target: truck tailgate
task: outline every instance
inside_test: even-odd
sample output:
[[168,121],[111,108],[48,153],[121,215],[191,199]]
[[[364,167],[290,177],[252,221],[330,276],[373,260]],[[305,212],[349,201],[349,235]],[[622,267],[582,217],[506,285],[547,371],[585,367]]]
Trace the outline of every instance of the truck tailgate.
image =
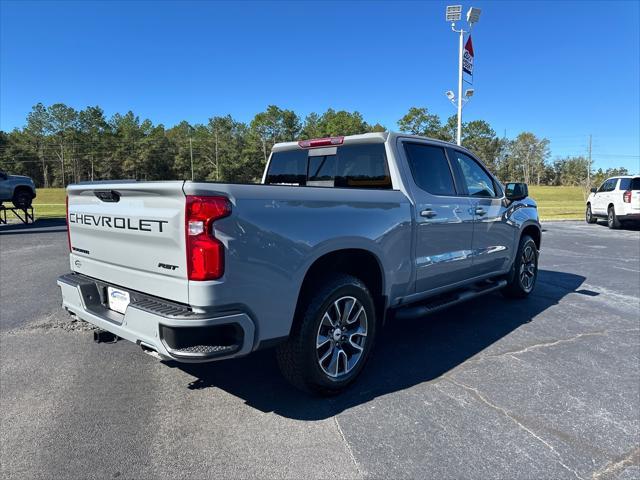
[[68,220],[71,252],[70,261],[72,270],[124,288],[138,291],[183,303],[188,303],[188,284],[186,262],[185,229],[185,198],[182,181],[172,182],[123,182],[83,184],[68,186]]

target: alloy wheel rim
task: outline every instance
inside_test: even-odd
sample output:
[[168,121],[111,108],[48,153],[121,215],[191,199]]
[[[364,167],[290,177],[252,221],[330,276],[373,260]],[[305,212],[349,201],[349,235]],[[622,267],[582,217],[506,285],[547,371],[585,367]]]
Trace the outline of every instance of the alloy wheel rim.
[[324,313],[318,329],[316,341],[316,354],[318,363],[323,372],[331,378],[337,378],[348,374],[361,360],[367,338],[368,322],[367,315],[364,307],[359,300],[351,296],[344,296],[333,302]]
[[537,268],[536,261],[536,256],[533,248],[531,245],[527,245],[522,253],[520,271],[520,281],[523,288],[526,292],[530,292],[533,288],[535,280]]

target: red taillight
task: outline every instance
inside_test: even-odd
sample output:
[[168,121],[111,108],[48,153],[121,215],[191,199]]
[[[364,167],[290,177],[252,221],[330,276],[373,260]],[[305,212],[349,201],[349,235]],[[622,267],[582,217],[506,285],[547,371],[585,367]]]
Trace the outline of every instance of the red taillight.
[[69,215],[69,199],[67,195],[66,197],[66,215],[67,231],[67,235],[69,252],[72,252],[70,236]]
[[344,136],[340,136],[336,137],[331,137],[318,139],[304,140],[298,142],[299,147],[304,148],[312,148],[326,146],[342,145],[344,140]]
[[623,192],[623,202],[626,203],[631,203],[631,199],[632,193],[630,190]]
[[213,221],[228,216],[231,212],[231,204],[226,197],[216,196],[186,196],[185,227],[188,276],[189,280],[212,280],[220,278],[224,272],[224,245],[213,236]]

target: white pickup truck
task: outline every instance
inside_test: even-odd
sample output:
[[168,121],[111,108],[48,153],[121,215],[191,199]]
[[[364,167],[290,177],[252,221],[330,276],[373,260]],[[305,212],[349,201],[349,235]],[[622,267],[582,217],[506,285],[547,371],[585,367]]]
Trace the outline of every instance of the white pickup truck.
[[281,371],[296,387],[325,394],[336,393],[354,381],[364,366],[376,340],[382,340],[380,326],[385,322],[425,314],[498,290],[511,297],[524,298],[534,290],[541,236],[536,204],[528,195],[525,183],[502,185],[472,153],[455,145],[425,138],[385,132],[278,144],[273,148],[261,186],[183,181],[85,183],[67,187],[70,273],[59,278],[64,308],[71,313],[160,357],[185,362],[202,362],[245,355],[263,347],[276,346]]

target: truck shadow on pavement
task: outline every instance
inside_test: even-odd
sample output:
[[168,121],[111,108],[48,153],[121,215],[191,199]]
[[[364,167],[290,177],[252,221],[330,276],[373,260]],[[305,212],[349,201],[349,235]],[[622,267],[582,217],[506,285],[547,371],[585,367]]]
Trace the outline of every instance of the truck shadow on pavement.
[[328,418],[374,398],[437,379],[526,323],[531,322],[538,314],[559,303],[562,298],[571,293],[593,296],[599,293],[579,288],[586,277],[563,272],[540,270],[535,293],[526,300],[507,300],[499,294],[476,299],[430,316],[416,319],[391,321],[378,331],[378,341],[369,362],[358,381],[343,394],[327,399],[308,395],[289,385],[280,374],[273,350],[260,351],[243,358],[206,364],[183,364],[171,363],[172,367],[181,369],[196,378],[186,387],[192,389],[218,388],[242,399],[250,406],[264,412],[273,412],[284,417],[302,420],[316,420]]

